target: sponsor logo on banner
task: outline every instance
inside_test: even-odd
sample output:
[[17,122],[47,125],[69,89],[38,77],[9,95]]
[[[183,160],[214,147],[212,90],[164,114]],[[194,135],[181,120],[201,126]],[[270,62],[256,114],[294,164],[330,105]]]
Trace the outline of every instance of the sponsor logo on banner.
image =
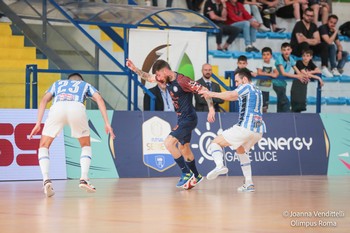
[[[38,151],[41,135],[35,135],[32,140],[27,139],[36,123],[37,110],[0,110],[1,121],[0,126],[0,180],[33,180],[42,179],[38,159]],[[52,144],[50,150],[50,157],[51,167],[50,174],[52,179],[66,179],[66,172],[64,152],[63,136],[61,134]],[[43,123],[40,128],[43,129]]]
[[158,117],[152,117],[152,118],[144,122],[142,126],[143,151],[143,160],[145,165],[157,171],[162,172],[170,168],[176,164],[172,156],[169,152],[165,147],[164,142],[165,138],[170,134],[171,128],[169,123]]

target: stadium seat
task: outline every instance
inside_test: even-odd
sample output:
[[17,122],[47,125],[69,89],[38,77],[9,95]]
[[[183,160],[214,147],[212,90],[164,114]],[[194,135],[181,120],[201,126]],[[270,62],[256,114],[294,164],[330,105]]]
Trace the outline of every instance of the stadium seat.
[[256,38],[261,38],[259,39],[267,38],[267,33],[265,32],[257,32],[256,34]]
[[227,52],[215,50],[211,50],[210,52],[209,50],[209,54],[213,56],[213,57],[220,58],[230,58],[232,57],[232,53],[231,52]]
[[344,75],[343,75],[339,77],[339,82],[344,82],[349,83],[350,81],[350,76]]
[[273,96],[270,95],[269,98],[269,103],[272,104],[276,104],[277,102],[277,97]]
[[322,76],[322,80],[325,82],[338,82],[339,81],[339,77],[336,77],[328,78],[324,76]]
[[347,101],[346,97],[337,97],[339,98],[333,97],[326,97],[326,101],[327,105],[343,105],[347,103]]
[[[313,96],[309,96],[308,98],[307,96],[307,104],[310,105],[316,105],[317,101],[317,98]],[[321,105],[326,103],[326,101],[325,97],[321,97]]]
[[234,51],[233,53],[232,51],[232,56],[233,58],[237,58],[242,55],[246,56],[248,59],[251,58],[253,58],[253,54],[252,52],[248,52]]
[[255,59],[262,59],[262,55],[261,52],[252,52],[254,60]]
[[267,37],[271,39],[286,39],[287,37],[285,33],[279,33],[271,32],[267,32]]

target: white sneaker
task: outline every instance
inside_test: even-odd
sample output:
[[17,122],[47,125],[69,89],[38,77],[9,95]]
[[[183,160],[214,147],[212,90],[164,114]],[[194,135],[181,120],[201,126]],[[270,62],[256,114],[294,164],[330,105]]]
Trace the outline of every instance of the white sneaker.
[[258,30],[260,32],[267,32],[271,31],[271,30],[262,24],[261,25]]
[[330,78],[334,77],[332,73],[328,70],[328,68],[324,66],[325,67],[322,67],[321,71],[323,76],[328,77],[326,78]]
[[216,179],[219,175],[228,173],[228,168],[224,166],[223,166],[219,168],[217,167],[211,171],[207,174],[207,178],[208,180],[212,180]]
[[55,193],[53,189],[51,180],[47,179],[49,180],[45,180],[44,183],[44,194],[47,196],[45,197],[50,197],[54,195]]
[[86,191],[86,192],[91,193],[95,193],[96,191],[95,187],[93,185],[92,186],[88,180],[82,180],[84,179],[80,180],[79,188]]
[[255,188],[253,184],[246,186],[244,183],[242,186],[237,188],[237,191],[242,192],[254,192],[255,190]]
[[337,68],[333,68],[331,72],[333,75],[334,76],[341,76],[341,75]]

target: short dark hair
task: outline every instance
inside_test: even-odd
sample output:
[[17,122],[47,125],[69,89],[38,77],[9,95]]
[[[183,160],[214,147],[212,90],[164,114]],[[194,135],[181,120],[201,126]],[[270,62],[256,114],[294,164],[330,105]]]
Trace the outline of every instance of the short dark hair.
[[167,69],[171,70],[169,63],[163,60],[157,60],[153,65],[152,69],[152,73],[155,74],[156,72],[157,71],[158,71],[164,68],[169,68]]
[[314,12],[314,11],[311,7],[307,7],[304,11],[304,14],[306,14],[306,12]]
[[250,82],[252,79],[252,75],[250,70],[246,68],[240,68],[242,69],[238,69],[235,71],[235,75],[239,75],[240,78],[243,79],[243,77],[247,77],[247,78]]
[[238,58],[238,62],[241,61],[247,61],[247,57],[244,55],[240,55]]
[[281,49],[284,48],[290,47],[291,49],[291,47],[290,43],[286,42],[284,42],[283,44],[282,42]]
[[338,22],[338,18],[337,15],[333,14],[332,14],[328,16],[328,21],[332,18],[336,19]]
[[262,50],[262,54],[265,52],[270,52],[268,53],[272,54],[272,49],[269,47],[264,47]]
[[79,77],[83,80],[84,80],[81,74],[79,73],[73,73],[69,75],[68,78],[69,79],[74,76],[78,76]]
[[304,50],[302,51],[302,55],[305,54],[311,54],[309,55],[313,56],[313,50],[309,49]]

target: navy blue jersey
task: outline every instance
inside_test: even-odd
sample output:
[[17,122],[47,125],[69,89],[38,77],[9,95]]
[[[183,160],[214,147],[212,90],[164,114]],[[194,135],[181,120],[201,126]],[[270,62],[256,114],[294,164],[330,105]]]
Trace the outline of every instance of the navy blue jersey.
[[174,104],[175,110],[177,112],[178,116],[179,119],[186,118],[190,116],[196,116],[196,112],[194,107],[192,103],[193,97],[193,93],[198,93],[198,92],[202,87],[200,84],[181,74],[176,73],[176,79],[168,83],[167,84],[167,89],[168,89]]

